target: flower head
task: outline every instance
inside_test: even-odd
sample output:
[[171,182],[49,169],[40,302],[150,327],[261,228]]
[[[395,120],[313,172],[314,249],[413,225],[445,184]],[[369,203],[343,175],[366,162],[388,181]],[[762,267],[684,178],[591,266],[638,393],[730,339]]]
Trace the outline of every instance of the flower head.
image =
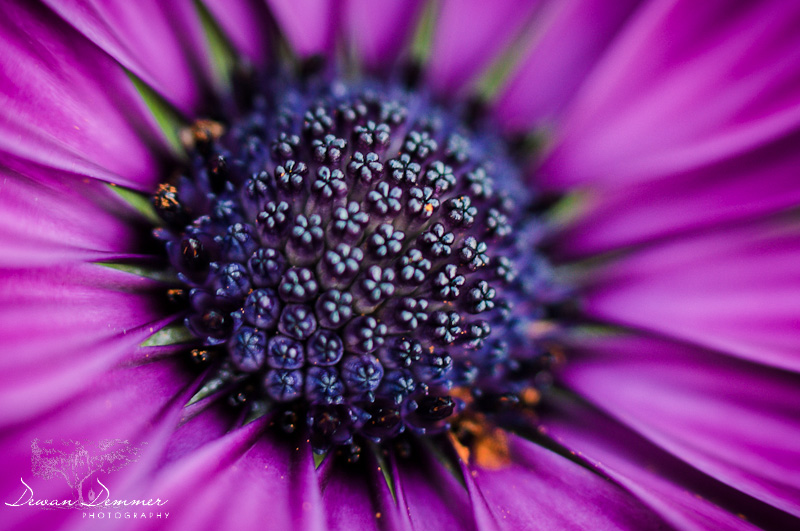
[[[103,486],[117,499],[168,498],[170,517],[161,522],[176,528],[307,528],[376,526],[397,529],[618,527],[622,528],[789,528],[800,514],[798,434],[797,231],[791,210],[798,202],[798,7],[791,2],[626,1],[608,5],[590,1],[284,2],[179,1],[166,3],[8,2],[2,23],[0,179],[0,362],[3,368],[4,523],[31,528],[81,525],[78,511],[44,511],[33,504],[8,507],[32,473],[37,499],[97,500],[72,484]],[[30,468],[31,442],[42,438],[147,443],[128,468],[96,468],[81,482],[59,483]]]

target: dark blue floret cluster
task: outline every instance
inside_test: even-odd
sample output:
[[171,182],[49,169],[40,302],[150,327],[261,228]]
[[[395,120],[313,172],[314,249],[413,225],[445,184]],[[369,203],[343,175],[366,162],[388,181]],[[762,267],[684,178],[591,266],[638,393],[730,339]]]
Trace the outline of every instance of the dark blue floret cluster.
[[483,126],[467,125],[457,112],[446,112],[429,98],[398,86],[310,82],[305,80],[263,91],[251,111],[223,126],[213,121],[195,124],[190,165],[178,179],[161,185],[153,201],[165,225],[156,232],[166,243],[167,258],[183,283],[187,308],[186,325],[205,347],[193,351],[242,404],[262,412],[277,410],[288,430],[306,424],[314,448],[321,452],[335,446],[357,445],[359,440],[387,441],[404,432],[427,434],[443,432],[460,413],[510,400],[538,386],[548,362],[531,331],[561,292],[551,281],[549,265],[533,246],[541,225],[531,208],[534,199],[502,143]]

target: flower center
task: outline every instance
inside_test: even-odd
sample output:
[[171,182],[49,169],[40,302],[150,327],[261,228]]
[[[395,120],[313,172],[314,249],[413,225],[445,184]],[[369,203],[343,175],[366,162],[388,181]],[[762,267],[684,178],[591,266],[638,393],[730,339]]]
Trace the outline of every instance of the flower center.
[[306,423],[314,449],[320,451],[365,440],[384,442],[404,432],[435,434],[447,430],[460,414],[497,415],[502,408],[530,405],[550,360],[531,333],[554,294],[547,262],[534,247],[541,225],[530,208],[534,199],[502,142],[486,128],[465,123],[458,112],[448,112],[425,95],[396,86],[335,83],[292,82],[263,92],[250,112],[230,122],[225,133],[217,122],[198,122],[193,129],[189,168],[174,182],[160,185],[153,202],[166,225],[156,232],[165,243],[169,262],[187,289],[187,326],[206,346],[192,351],[195,358],[212,365],[215,378],[253,411],[277,410],[287,431]]

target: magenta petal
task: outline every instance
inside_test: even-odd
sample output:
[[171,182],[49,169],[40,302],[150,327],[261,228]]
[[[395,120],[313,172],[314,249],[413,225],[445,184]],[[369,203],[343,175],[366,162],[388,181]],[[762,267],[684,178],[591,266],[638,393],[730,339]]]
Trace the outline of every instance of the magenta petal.
[[223,30],[235,48],[256,64],[264,63],[267,59],[269,50],[269,29],[266,9],[263,0],[203,0],[203,3]]
[[182,415],[179,425],[172,427],[171,431],[163,442],[162,453],[158,461],[158,468],[163,468],[189,455],[204,446],[212,443],[223,436],[235,427],[235,415],[232,415],[229,407],[221,401],[204,400],[183,408]]
[[522,529],[533,525],[539,529],[651,529],[658,526],[659,520],[626,492],[607,480],[568,459],[525,439],[509,434],[510,464],[497,469],[485,469],[473,463],[470,476],[501,529]]
[[106,2],[94,0],[46,0],[47,4],[66,21],[177,107],[187,114],[197,110],[201,103],[203,81],[209,81],[211,73],[210,63],[199,18],[192,2],[185,0],[173,0],[169,2],[161,2],[157,0],[138,0],[134,2]]
[[295,52],[302,57],[306,57],[317,54],[322,54],[326,55],[333,52],[334,40],[339,23],[339,10],[337,0],[266,0],[283,33]]
[[0,151],[51,167],[144,190],[151,189],[160,177],[156,150],[165,153],[166,141],[124,70],[112,59],[54,15],[28,2],[24,7],[11,2],[4,4],[4,15],[0,21],[0,42],[4,51],[0,56],[0,105],[4,109],[0,121]]
[[791,0],[733,4],[722,0],[704,2],[701,9],[691,0],[652,3],[635,17],[581,89],[555,141],[555,148],[541,170],[547,183],[558,186],[603,182],[618,185],[648,181],[708,165],[743,153],[785,136],[800,127],[800,103],[796,96],[800,87],[800,31],[800,4]]
[[29,164],[28,174],[36,175],[39,182],[0,167],[0,265],[7,267],[31,267],[60,264],[67,260],[100,260],[112,253],[131,253],[137,250],[137,243],[142,231],[126,204],[103,184],[96,181],[83,182],[74,177],[52,169],[41,171]]
[[99,377],[115,364],[130,358],[140,343],[165,324],[158,308],[152,305],[152,281],[99,266],[87,264],[74,264],[44,269],[0,270],[0,351],[7,355],[0,357],[0,371],[2,382],[0,389],[0,423],[17,422],[37,415],[84,388],[88,380]]
[[762,223],[741,228],[725,230],[667,243],[620,258],[604,268],[592,273],[592,286],[585,292],[585,310],[588,315],[606,321],[650,330],[753,361],[800,372],[800,337],[797,332],[797,317],[800,313],[800,280],[794,266],[800,259],[800,239],[793,227],[785,228],[773,223]]
[[441,93],[457,91],[466,88],[465,84],[490,65],[491,61],[507,46],[522,27],[530,19],[540,0],[499,0],[491,2],[480,0],[444,0],[437,16],[429,62],[427,66],[427,74],[434,89]]
[[372,529],[390,529],[394,530],[409,529],[407,522],[403,522],[382,471],[374,456],[364,456],[365,463],[361,466],[339,461],[331,455],[327,458],[318,471],[322,492],[322,501],[327,518],[327,529],[347,531],[355,529],[363,530]]
[[471,530],[477,528],[472,516],[472,508],[465,489],[455,476],[423,448],[415,448],[411,459],[394,458],[391,470],[394,480],[397,502],[401,512],[407,512],[412,528],[416,530],[439,529],[454,529]]
[[275,441],[272,435],[264,431],[268,419],[262,418],[201,447],[162,469],[151,485],[141,485],[142,491],[167,498],[172,509],[170,520],[175,529],[324,529],[324,516],[321,510],[321,502],[311,449],[305,441],[293,446],[286,441]]
[[557,117],[570,101],[590,71],[634,10],[640,5],[641,0],[629,0],[610,2],[599,0],[572,0],[564,2],[553,2],[541,14],[543,27],[526,57],[522,59],[517,69],[497,99],[495,110],[499,121],[507,128],[524,132]]
[[696,231],[756,217],[786,209],[800,203],[800,182],[797,178],[797,169],[800,165],[800,133],[794,133],[761,148],[702,169],[659,181],[600,191],[592,197],[593,207],[559,238],[562,249],[571,256],[604,252],[618,247],[649,242],[655,239],[670,237],[689,231]]
[[422,4],[421,0],[349,0],[346,4],[345,26],[348,40],[355,49],[358,57],[369,69],[384,69],[391,67],[404,47],[408,42]]
[[800,438],[800,376],[729,358],[689,346],[643,337],[619,337],[604,340],[592,339],[579,358],[564,367],[563,380],[574,391],[677,457],[715,478],[769,504],[800,516],[800,448],[796,443]]
[[569,449],[576,452],[580,458],[624,487],[677,529],[696,530],[718,529],[755,530],[764,528],[787,529],[797,526],[795,518],[749,497],[730,486],[712,479],[654,446],[641,437],[585,406],[560,397],[542,420],[542,430]]
[[[187,387],[188,380],[182,367],[170,362],[160,362],[141,366],[117,368],[95,378],[88,377],[81,379],[82,391],[69,401],[20,425],[4,428],[0,440],[4,474],[0,480],[0,495],[4,501],[12,501],[18,498],[23,489],[20,477],[34,489],[36,499],[74,499],[74,494],[63,479],[58,477],[49,479],[34,475],[31,465],[31,445],[33,440],[82,441],[93,443],[109,439],[129,440],[134,445],[151,442],[152,429],[165,419],[165,408],[179,408],[182,403],[174,401]],[[38,507],[3,508],[3,525],[10,529],[56,529],[68,524],[78,525],[81,521],[81,511],[73,510],[46,511]],[[112,491],[119,485],[122,471],[110,474],[105,480]],[[140,463],[131,463],[124,470],[136,469]]]

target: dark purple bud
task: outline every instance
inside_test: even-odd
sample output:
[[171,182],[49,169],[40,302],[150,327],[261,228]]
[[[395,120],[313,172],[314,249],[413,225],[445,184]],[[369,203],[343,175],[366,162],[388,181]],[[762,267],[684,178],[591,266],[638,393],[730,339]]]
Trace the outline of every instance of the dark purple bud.
[[344,352],[344,345],[339,335],[331,330],[324,329],[320,329],[309,338],[307,345],[307,356],[308,362],[314,365],[328,366],[334,365],[340,361]]
[[458,273],[457,267],[452,264],[448,264],[436,274],[433,280],[433,295],[437,300],[450,301],[457,299],[460,295],[461,289],[466,281],[465,277]]
[[402,185],[411,186],[417,184],[422,169],[420,165],[412,160],[409,154],[403,152],[397,159],[393,159],[388,162],[389,169],[391,176],[395,182]]
[[312,185],[312,194],[322,201],[329,201],[346,196],[348,189],[343,172],[338,169],[331,170],[328,166],[321,166],[317,171],[317,178]]
[[467,189],[470,195],[478,199],[487,199],[493,196],[493,188],[494,184],[492,179],[487,174],[486,170],[481,167],[467,173],[465,177],[467,184],[468,184]]
[[243,316],[245,321],[259,328],[271,328],[275,326],[281,313],[281,303],[275,291],[271,289],[258,289],[251,292],[247,297],[243,310]]
[[305,186],[305,177],[308,172],[308,168],[305,163],[290,160],[276,167],[275,172],[275,179],[280,190],[290,195],[294,195],[303,190]]
[[297,151],[300,141],[299,136],[285,132],[281,132],[279,135],[277,140],[272,143],[271,148],[272,154],[276,159],[285,161],[293,158],[297,156]]
[[489,323],[482,320],[481,320],[468,324],[466,332],[465,344],[466,348],[476,350],[482,348],[486,339],[491,335],[491,327]]
[[409,198],[406,204],[406,209],[411,216],[422,221],[430,219],[438,209],[440,204],[439,199],[435,198],[435,193],[433,189],[429,187],[414,187],[410,189],[408,194]]
[[432,421],[438,421],[443,420],[451,416],[455,410],[455,403],[450,396],[431,396],[422,397],[418,402],[418,406],[414,413],[425,420]]
[[288,371],[290,370],[273,369],[268,372],[264,379],[264,388],[268,395],[273,399],[279,402],[288,402],[300,397],[303,391],[303,376],[300,370]]
[[352,307],[353,299],[351,294],[334,289],[332,289],[321,295],[317,300],[315,307],[317,317],[321,326],[331,329],[336,329],[344,325],[349,321],[353,314]]
[[367,243],[370,256],[375,259],[381,259],[392,258],[398,255],[403,249],[403,242],[406,236],[403,232],[396,229],[390,224],[381,224],[372,235],[368,236]]
[[454,343],[458,338],[462,331],[460,324],[461,318],[458,312],[452,311],[436,311],[429,317],[428,324],[431,328],[434,338],[439,344],[448,345]]
[[266,350],[266,362],[268,366],[274,369],[289,369],[289,370],[302,368],[304,363],[304,347],[300,342],[288,337],[280,335],[276,335],[269,340]]
[[307,217],[301,214],[296,217],[294,225],[289,234],[289,239],[286,252],[294,259],[295,263],[302,264],[308,264],[313,262],[320,256],[324,249],[324,232],[322,226],[322,220],[320,216],[315,214]]
[[281,298],[287,302],[304,302],[312,300],[319,293],[319,287],[314,274],[310,269],[303,267],[292,267],[287,270],[281,278],[278,288],[278,292]]
[[460,227],[467,228],[472,226],[478,213],[477,207],[473,206],[469,196],[460,196],[447,201],[445,206],[446,212],[446,218],[451,225]]
[[398,264],[399,272],[398,277],[401,284],[408,286],[417,286],[423,283],[430,271],[431,267],[431,262],[423,254],[419,249],[411,248],[401,258]]
[[387,365],[391,367],[408,368],[421,359],[423,352],[422,344],[417,339],[397,337],[389,341],[389,344],[380,350],[380,358]]
[[320,105],[309,110],[304,114],[303,131],[312,136],[320,137],[329,132],[333,126],[333,121],[325,107]]
[[416,390],[416,384],[414,378],[407,370],[396,369],[387,372],[384,377],[380,389],[380,393],[389,397],[397,404],[401,403]]
[[412,131],[409,132],[403,145],[403,150],[413,157],[419,160],[424,160],[433,154],[438,148],[438,143],[433,139],[428,131]]
[[456,181],[452,168],[439,161],[437,161],[430,165],[425,175],[425,184],[434,189],[435,193],[439,195],[455,187]]
[[241,223],[235,223],[227,228],[226,236],[218,237],[221,244],[222,253],[226,260],[237,262],[245,262],[258,247],[258,242],[254,239],[253,230],[251,226]]
[[285,307],[282,312],[279,321],[278,329],[282,333],[298,340],[304,340],[311,336],[317,327],[317,323],[314,314],[309,307],[301,304],[293,304]]
[[280,241],[283,235],[288,229],[290,223],[291,209],[289,205],[286,201],[269,201],[264,208],[257,216],[257,224],[266,241],[273,243]]
[[224,266],[213,273],[214,277],[212,283],[215,296],[221,299],[229,300],[242,298],[250,291],[250,283],[249,276],[244,266],[238,263],[231,263]]
[[368,185],[379,178],[383,174],[384,167],[378,154],[371,152],[365,154],[360,151],[356,151],[353,155],[350,162],[347,167],[348,174],[362,184]]
[[340,161],[346,149],[347,145],[346,141],[331,134],[327,134],[321,139],[317,139],[313,140],[311,146],[312,156],[314,160],[320,163],[336,163]]
[[386,182],[379,182],[372,191],[369,192],[366,199],[368,210],[373,213],[379,216],[396,216],[402,209],[402,189],[396,186],[392,187]]
[[487,253],[489,248],[485,242],[479,242],[476,238],[469,236],[463,242],[459,250],[458,256],[462,264],[465,264],[470,271],[475,271],[489,264],[490,259]]
[[466,301],[466,308],[470,313],[475,314],[492,310],[495,306],[494,299],[496,295],[496,291],[486,280],[481,280],[468,290]]
[[369,215],[361,211],[359,203],[351,201],[346,208],[342,207],[336,208],[333,214],[333,221],[331,225],[331,232],[337,237],[343,240],[347,243],[354,243],[358,241],[363,233],[364,229],[369,221]]
[[333,404],[337,404],[342,402],[344,390],[344,385],[336,369],[332,367],[310,367],[307,372],[305,382],[305,391],[307,399],[312,403]]
[[260,248],[254,252],[248,261],[248,267],[254,285],[258,287],[276,287],[287,268],[286,260],[282,253],[272,248]]
[[371,316],[367,315],[358,317],[350,321],[347,325],[344,332],[344,339],[347,350],[360,354],[367,354],[373,352],[384,343],[387,330],[387,326]]
[[398,303],[394,312],[395,322],[397,326],[400,330],[411,331],[415,330],[427,321],[428,316],[427,312],[428,306],[428,300],[421,298],[404,297]]
[[245,372],[255,372],[263,365],[265,357],[266,337],[264,332],[247,326],[242,326],[235,334],[229,347],[230,359],[237,368]]
[[378,123],[370,120],[364,125],[359,125],[354,128],[354,134],[357,140],[358,145],[363,148],[373,149],[386,147],[390,140],[391,129],[386,123]]
[[[362,306],[376,305],[392,296],[395,290],[395,274],[393,270],[389,268],[384,269],[374,264],[364,271],[358,283],[358,287],[359,293],[368,303]],[[362,301],[356,300],[357,305]]]
[[362,355],[360,356],[350,356],[343,361],[341,367],[341,375],[347,389],[352,393],[361,394],[371,392],[377,389],[380,383],[384,373],[383,368],[378,359],[371,355]]

